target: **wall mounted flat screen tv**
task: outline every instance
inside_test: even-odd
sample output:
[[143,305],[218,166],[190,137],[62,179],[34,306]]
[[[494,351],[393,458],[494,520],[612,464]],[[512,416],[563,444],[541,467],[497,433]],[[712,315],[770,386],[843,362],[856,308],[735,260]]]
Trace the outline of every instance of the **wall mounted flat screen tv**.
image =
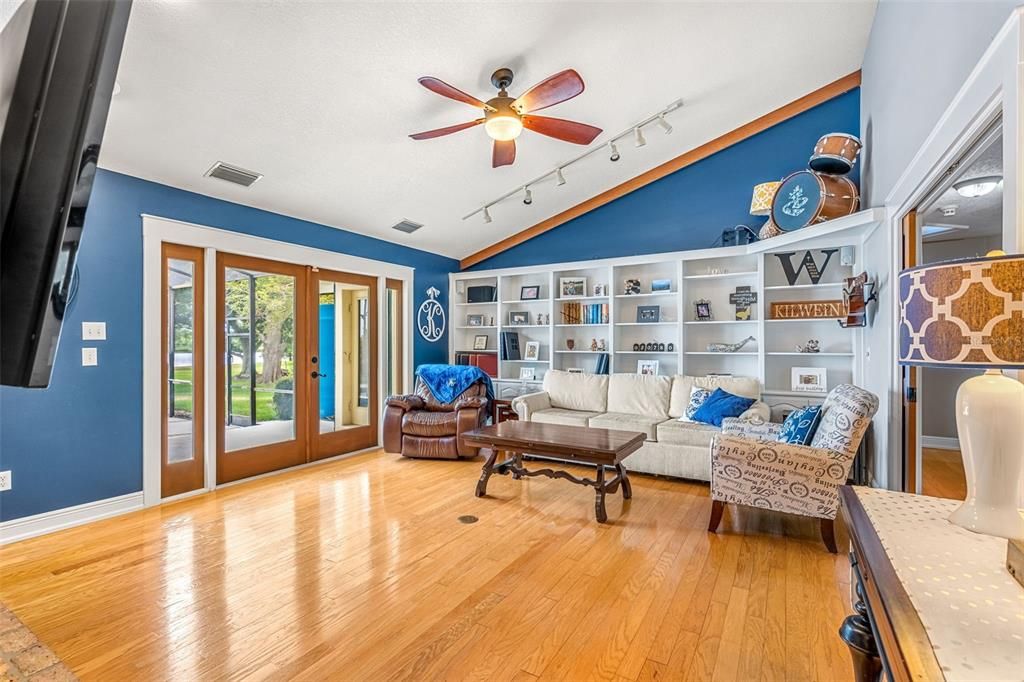
[[5,3],[0,30],[0,223],[0,384],[30,387],[48,386],[65,311],[74,287],[75,262],[131,6],[130,0],[13,0]]

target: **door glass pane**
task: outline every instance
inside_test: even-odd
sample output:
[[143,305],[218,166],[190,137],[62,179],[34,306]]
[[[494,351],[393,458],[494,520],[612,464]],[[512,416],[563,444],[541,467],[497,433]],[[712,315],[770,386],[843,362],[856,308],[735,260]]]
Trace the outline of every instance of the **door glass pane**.
[[370,352],[369,288],[365,286],[338,282],[321,281],[319,285],[319,302],[318,319],[319,341],[317,369],[319,373],[318,384],[320,434],[369,424]]
[[398,319],[400,304],[400,291],[390,287],[386,290],[385,303],[385,336],[386,342],[385,371],[386,381],[384,395],[394,395],[400,392],[399,376],[400,356],[400,345]]
[[228,267],[225,271],[226,396],[225,451],[231,451],[295,439],[294,383],[295,277]]
[[194,386],[193,382],[194,302],[194,263],[187,260],[167,259],[167,333],[168,381],[167,446],[166,450],[168,463],[187,461],[194,459],[193,414]]

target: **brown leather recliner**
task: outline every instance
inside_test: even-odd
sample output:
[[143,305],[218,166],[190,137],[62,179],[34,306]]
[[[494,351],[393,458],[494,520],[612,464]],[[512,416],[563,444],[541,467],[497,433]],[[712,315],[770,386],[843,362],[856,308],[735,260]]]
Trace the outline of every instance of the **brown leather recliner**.
[[383,421],[383,444],[385,451],[413,458],[446,459],[471,458],[477,455],[479,448],[466,446],[460,442],[460,436],[464,433],[484,425],[487,419],[488,401],[484,384],[479,382],[472,385],[464,391],[451,403],[443,403],[438,401],[421,379],[417,377],[414,394],[387,397]]

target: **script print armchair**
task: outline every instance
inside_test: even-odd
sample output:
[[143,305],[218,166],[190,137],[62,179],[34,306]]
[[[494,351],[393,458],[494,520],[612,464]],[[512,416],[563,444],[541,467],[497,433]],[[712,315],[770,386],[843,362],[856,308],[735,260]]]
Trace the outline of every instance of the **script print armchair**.
[[421,378],[417,377],[413,394],[390,396],[386,401],[383,424],[383,445],[386,452],[399,453],[408,458],[445,459],[473,458],[478,454],[479,448],[464,445],[461,440],[462,434],[485,424],[488,413],[487,387],[482,383],[474,383],[449,403],[438,401]]
[[838,488],[847,481],[858,447],[878,406],[878,398],[870,392],[844,383],[832,390],[823,403],[821,419],[810,445],[799,445],[777,442],[782,424],[746,424],[738,420],[725,420],[722,433],[711,444],[711,489],[712,507],[709,531],[716,532],[726,505],[730,503],[818,518],[822,540],[830,552],[837,553],[834,535],[834,522],[838,509]]

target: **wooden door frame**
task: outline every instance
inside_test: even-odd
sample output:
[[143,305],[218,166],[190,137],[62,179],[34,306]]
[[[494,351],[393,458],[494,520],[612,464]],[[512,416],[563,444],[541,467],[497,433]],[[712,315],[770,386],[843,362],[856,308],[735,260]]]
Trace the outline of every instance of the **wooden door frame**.
[[191,261],[194,267],[192,278],[193,294],[192,397],[193,457],[190,470],[183,462],[173,466],[168,464],[168,384],[172,369],[167,352],[162,353],[161,372],[161,383],[164,388],[161,393],[161,498],[165,499],[203,489],[205,485],[205,363],[205,254],[204,249],[165,242],[161,246],[161,273],[162,305],[161,346],[166,351],[170,344],[168,318],[170,312],[168,304],[168,261],[172,259]]
[[376,446],[379,442],[379,408],[380,384],[384,374],[379,363],[380,326],[383,322],[379,297],[379,278],[377,277],[320,268],[311,269],[308,282],[307,307],[309,312],[306,351],[307,364],[310,357],[318,354],[319,337],[318,316],[311,313],[319,307],[319,280],[365,286],[368,290],[368,312],[371,316],[370,333],[370,382],[367,426],[343,431],[336,431],[324,437],[319,431],[319,380],[312,377],[314,369],[311,363],[305,375],[309,408],[307,421],[308,445],[308,461],[316,461]]
[[[394,376],[396,394],[403,394],[407,391],[404,373],[405,333],[405,289],[403,280],[386,277],[384,290],[385,298],[389,290],[397,291],[398,303],[396,318],[396,330],[397,347],[395,351],[397,358]],[[382,324],[387,313],[386,302],[382,302]],[[386,376],[387,368],[382,376]]]

